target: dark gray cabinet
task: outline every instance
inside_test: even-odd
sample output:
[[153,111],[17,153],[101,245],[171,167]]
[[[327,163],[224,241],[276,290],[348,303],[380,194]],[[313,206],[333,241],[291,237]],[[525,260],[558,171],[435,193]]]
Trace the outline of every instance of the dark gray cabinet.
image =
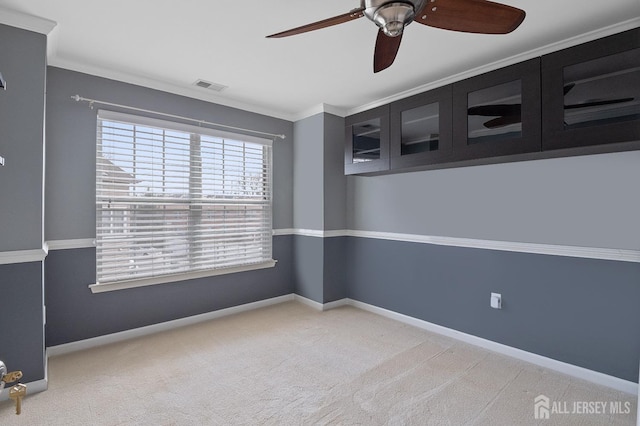
[[640,29],[635,29],[546,55],[542,57],[542,73],[543,125],[542,146],[544,150],[582,147],[640,140]]
[[450,85],[394,102],[390,106],[390,170],[404,169],[419,166],[450,161],[452,156],[451,86]]
[[576,46],[496,70],[357,114],[346,118],[345,174],[374,174],[494,163],[640,149],[640,27],[625,32]]
[[536,58],[461,81],[453,84],[453,145],[455,160],[469,160],[488,157],[494,157],[540,151],[540,60]]
[[389,104],[350,116],[345,119],[346,128],[345,141],[345,174],[354,174],[380,172],[389,170]]

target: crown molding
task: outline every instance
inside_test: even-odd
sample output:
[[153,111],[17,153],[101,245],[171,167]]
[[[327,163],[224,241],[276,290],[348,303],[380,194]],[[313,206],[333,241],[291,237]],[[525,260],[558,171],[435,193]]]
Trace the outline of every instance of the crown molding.
[[475,68],[432,82],[359,106],[346,110],[344,116],[347,116],[364,111],[437,88],[488,72],[521,62],[530,59],[538,57],[567,48],[632,29],[640,26],[640,18],[636,17],[610,26],[605,27],[531,50]]
[[[553,43],[441,79],[361,105],[351,108],[342,108],[323,103],[297,113],[292,113],[267,107],[239,101],[209,93],[204,93],[193,87],[187,87],[155,79],[151,77],[95,66],[57,57],[54,36],[51,41],[51,47],[48,52],[48,63],[53,66],[132,84],[217,104],[280,119],[295,122],[322,113],[329,113],[340,117],[344,117],[383,105],[478,75],[566,48],[635,28],[640,26],[640,17],[632,19]],[[42,22],[38,25],[30,24],[34,27],[39,27],[41,32],[46,29],[46,35],[56,26],[55,22],[14,12],[9,12],[14,15],[21,15],[23,20],[35,19]]]
[[57,26],[57,22],[43,18],[4,8],[0,8],[0,23],[22,29],[42,34],[47,35]]
[[68,70],[139,86],[216,104],[271,117],[288,121],[294,121],[296,115],[270,108],[242,102],[208,93],[204,93],[199,89],[195,87],[186,87],[144,76],[86,64],[60,58],[56,56],[52,56],[48,58],[48,65]]
[[322,103],[299,113],[294,115],[293,121],[299,121],[312,116],[322,113],[326,113],[338,116],[339,117],[345,117],[348,115],[346,109],[341,108],[333,106],[328,104]]

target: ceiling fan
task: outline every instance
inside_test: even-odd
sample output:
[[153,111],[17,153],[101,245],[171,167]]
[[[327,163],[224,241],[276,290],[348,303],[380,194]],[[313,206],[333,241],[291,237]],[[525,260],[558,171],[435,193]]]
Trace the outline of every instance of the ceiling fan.
[[485,0],[361,0],[361,5],[347,13],[267,36],[267,38],[280,38],[303,33],[351,21],[365,16],[379,27],[374,54],[374,74],[389,67],[394,61],[400,45],[404,28],[414,21],[428,26],[455,31],[488,34],[506,34],[516,29],[525,18],[525,11],[510,6]]
[[[468,108],[468,115],[487,116],[492,116],[497,117],[485,122],[484,127],[491,129],[507,126],[513,124],[521,123],[521,104],[490,104],[488,105],[481,105]],[[575,104],[564,105],[564,109],[576,109],[585,108],[623,103],[633,101],[634,97],[611,99],[597,99]],[[568,83],[563,89],[565,97],[575,86],[575,83]]]

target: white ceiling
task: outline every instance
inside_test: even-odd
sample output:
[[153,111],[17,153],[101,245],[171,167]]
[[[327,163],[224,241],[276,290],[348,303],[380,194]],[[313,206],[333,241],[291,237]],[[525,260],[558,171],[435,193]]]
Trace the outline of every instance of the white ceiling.
[[[640,26],[640,0],[506,0],[501,2],[525,10],[528,16],[517,30],[507,35],[482,35],[451,32],[413,23],[407,28],[395,64],[375,75],[371,68],[377,28],[365,18],[317,31],[282,39],[265,39],[266,35],[344,13],[360,5],[358,0],[247,0],[243,1],[161,0],[121,0],[99,1],[75,0],[0,0],[0,22],[18,26],[22,13],[58,23],[49,34],[49,65],[80,71],[293,120],[322,110],[342,115],[348,114],[472,75],[605,35]],[[228,86],[224,92],[217,93],[192,86],[197,78]]]

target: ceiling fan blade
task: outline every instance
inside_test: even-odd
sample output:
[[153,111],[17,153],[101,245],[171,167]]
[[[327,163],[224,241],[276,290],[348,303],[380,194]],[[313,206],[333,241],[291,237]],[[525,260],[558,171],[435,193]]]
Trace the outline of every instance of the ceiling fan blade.
[[402,33],[395,37],[390,37],[384,34],[383,30],[380,29],[377,36],[374,54],[374,74],[385,69],[392,65],[396,57],[402,38]]
[[502,127],[513,124],[521,123],[521,117],[518,115],[513,115],[511,116],[504,116],[493,119],[486,122],[484,124],[485,127],[491,129]]
[[629,102],[635,99],[631,97],[629,98],[624,98],[608,100],[593,101],[570,105],[565,105],[564,108],[567,109],[574,109],[591,107],[596,106],[600,106],[620,103]]
[[336,25],[360,18],[365,15],[363,13],[364,9],[363,7],[354,9],[347,13],[302,26],[278,33],[266,36],[268,38],[280,38],[299,34]]
[[468,108],[468,115],[493,116],[520,116],[521,112],[521,104],[495,104],[493,105],[481,105]]
[[434,0],[426,3],[421,12],[416,14],[414,20],[425,25],[455,31],[488,34],[504,34],[512,32],[521,24],[525,17],[525,11],[506,5],[485,0]]

